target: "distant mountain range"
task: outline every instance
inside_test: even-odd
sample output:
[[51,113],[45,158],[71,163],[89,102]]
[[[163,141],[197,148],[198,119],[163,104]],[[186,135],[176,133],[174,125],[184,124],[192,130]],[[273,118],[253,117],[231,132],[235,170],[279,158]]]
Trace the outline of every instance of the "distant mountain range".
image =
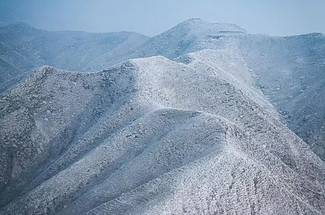
[[120,53],[136,47],[148,39],[145,35],[129,32],[107,33],[98,33],[98,34],[82,32],[53,32],[36,29],[24,23],[18,23],[0,27],[0,50],[1,54],[0,58],[1,62],[0,69],[2,75],[0,81],[0,89],[3,90],[13,85],[23,78],[30,74],[32,70],[44,65],[48,65],[64,69],[76,71],[83,70],[88,67],[98,58],[105,55],[107,61],[115,61],[114,52]]
[[0,100],[0,214],[325,214],[325,36],[321,34],[281,37],[248,34],[244,29],[232,24],[208,23],[198,19],[190,19],[159,35],[149,38],[140,34],[126,32],[97,34],[81,32],[52,32],[36,29],[22,23],[0,26],[0,86],[2,91]]

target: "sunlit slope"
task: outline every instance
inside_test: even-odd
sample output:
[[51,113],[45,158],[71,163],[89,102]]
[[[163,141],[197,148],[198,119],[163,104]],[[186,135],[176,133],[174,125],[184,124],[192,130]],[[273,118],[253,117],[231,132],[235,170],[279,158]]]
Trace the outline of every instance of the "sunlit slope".
[[[131,60],[106,71],[94,73],[84,73],[70,72],[44,67],[28,79],[1,97],[1,152],[1,207],[1,214],[180,214],[192,212],[198,214],[210,213],[275,214],[321,214],[325,211],[324,183],[325,171],[324,162],[317,157],[302,140],[287,128],[279,119],[276,110],[253,84],[254,77],[240,57],[226,51],[207,50],[183,56],[176,63],[161,56]],[[231,59],[232,65],[219,63],[216,67],[217,59]]]

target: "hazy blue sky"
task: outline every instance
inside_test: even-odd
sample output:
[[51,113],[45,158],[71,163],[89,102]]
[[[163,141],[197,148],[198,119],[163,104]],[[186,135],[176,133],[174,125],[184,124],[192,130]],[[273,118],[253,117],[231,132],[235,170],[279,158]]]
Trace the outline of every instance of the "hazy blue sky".
[[126,31],[134,31],[148,35],[154,35],[160,33],[189,18],[198,17],[210,22],[223,22],[234,23],[241,26],[251,33],[261,33],[273,35],[287,35],[300,34],[314,32],[320,32],[325,33],[325,0],[0,0],[0,21],[8,23],[20,21],[24,21],[36,27],[51,30],[81,30],[93,32]]

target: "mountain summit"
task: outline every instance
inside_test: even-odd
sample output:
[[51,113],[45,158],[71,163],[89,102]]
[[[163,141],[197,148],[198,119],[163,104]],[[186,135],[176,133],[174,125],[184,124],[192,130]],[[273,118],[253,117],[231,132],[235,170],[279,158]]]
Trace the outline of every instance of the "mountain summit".
[[181,31],[184,33],[190,33],[195,34],[201,36],[205,34],[229,33],[246,33],[246,31],[240,27],[234,24],[222,23],[211,23],[201,20],[203,19],[197,18],[193,18],[185,21],[179,24],[167,32],[176,31]]
[[[0,96],[0,215],[83,214],[253,214],[325,214],[325,147],[324,143],[325,87],[324,67],[325,39],[321,34],[287,37],[275,37],[249,34],[236,25],[207,23],[199,19],[190,19],[163,33],[151,38],[133,33],[90,34],[83,32],[51,32],[39,30],[28,35],[10,32],[7,27],[0,27],[0,69],[4,76],[3,81],[24,76],[22,81],[12,82]],[[44,66],[32,73],[33,68],[44,63],[61,67]],[[60,70],[66,67],[73,68],[77,71]]]

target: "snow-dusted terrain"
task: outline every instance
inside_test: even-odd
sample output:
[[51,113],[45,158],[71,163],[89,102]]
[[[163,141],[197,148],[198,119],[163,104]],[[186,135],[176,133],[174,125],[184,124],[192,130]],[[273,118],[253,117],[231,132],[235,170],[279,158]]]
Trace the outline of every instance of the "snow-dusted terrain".
[[[324,66],[324,35],[316,34],[283,38],[248,34],[238,26],[227,24],[210,24],[198,19],[190,19],[167,31],[149,39],[136,35],[130,49],[124,47],[122,41],[113,51],[107,50],[100,56],[96,55],[91,62],[81,59],[84,55],[79,52],[80,62],[75,52],[75,61],[57,63],[59,68],[70,67],[83,72],[70,72],[47,66],[40,69],[28,78],[0,95],[0,214],[325,214],[325,180],[324,145]],[[16,58],[15,54],[4,54],[0,59],[10,56]],[[106,67],[105,71],[85,72]],[[6,43],[1,50],[10,53]],[[20,54],[17,58],[22,62],[26,59]],[[110,58],[108,53],[115,53]]]
[[147,37],[140,34],[129,32],[105,33],[69,32],[53,32],[36,29],[24,23],[15,24],[0,26],[0,69],[1,73],[0,82],[0,92],[10,87],[30,74],[32,70],[44,65],[48,65],[68,70],[77,71],[88,69],[93,72],[89,66],[92,62],[103,55],[107,61],[115,61],[115,53],[125,52],[136,47],[146,41]]
[[240,47],[242,51],[242,55],[245,61],[256,75],[256,84],[276,107],[290,128],[310,145],[315,153],[316,153],[325,161],[325,36],[322,34],[311,34],[306,35],[287,37],[271,37],[255,35],[250,36],[241,41]]

